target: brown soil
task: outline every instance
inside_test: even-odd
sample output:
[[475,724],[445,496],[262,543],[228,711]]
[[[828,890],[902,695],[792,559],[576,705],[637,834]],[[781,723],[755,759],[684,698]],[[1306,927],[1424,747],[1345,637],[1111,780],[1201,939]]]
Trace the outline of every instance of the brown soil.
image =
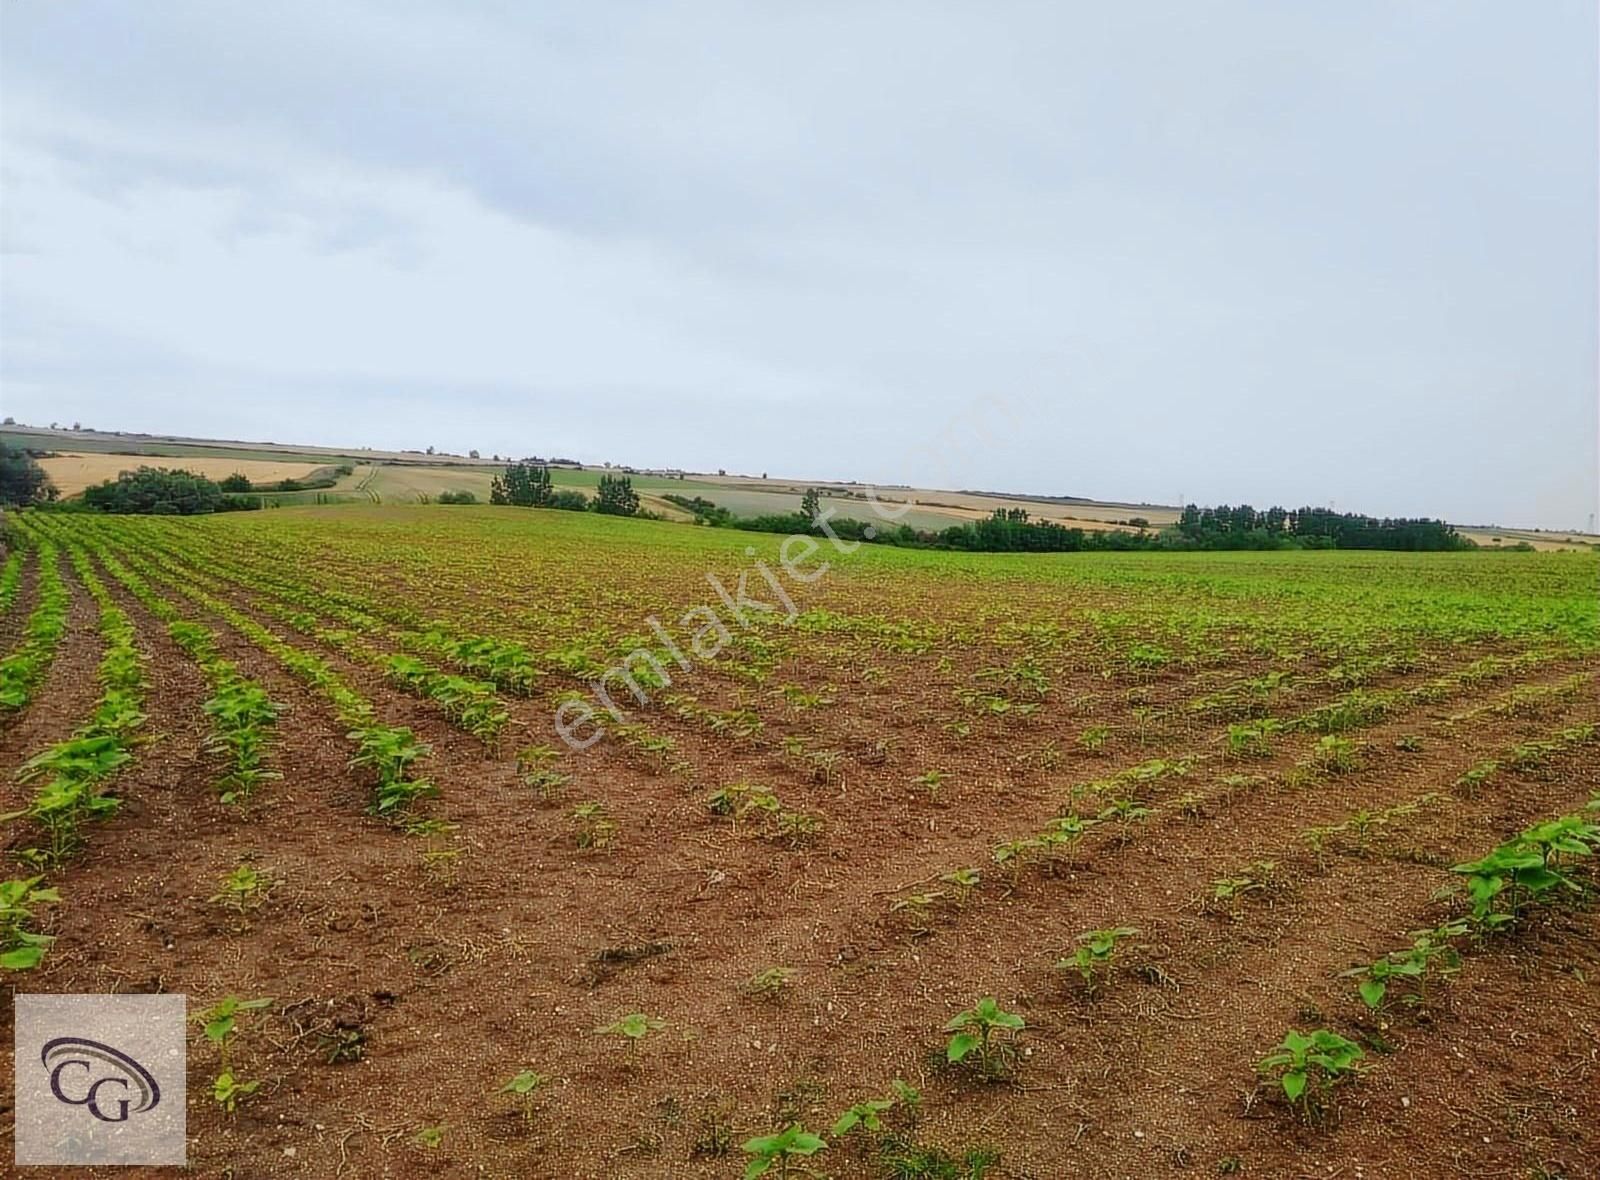
[[[429,743],[449,836],[412,840],[364,814],[366,790],[332,710],[230,627],[162,586],[165,597],[218,630],[224,653],[290,708],[278,726],[272,763],[284,774],[243,811],[217,802],[218,759],[203,752],[205,681],[145,609],[115,586],[149,655],[148,742],[116,785],[124,805],[61,874],[56,942],[29,991],[182,991],[194,1013],[226,994],[274,998],[240,1038],[235,1065],[263,1089],[230,1118],[210,1102],[211,1048],[197,1036],[190,1055],[190,1161],[197,1174],[236,1177],[723,1177],[743,1172],[737,1143],[797,1119],[822,1132],[848,1104],[884,1094],[897,1076],[923,1090],[917,1136],[955,1152],[992,1143],[1004,1178],[1211,1176],[1237,1160],[1246,1176],[1594,1176],[1600,1152],[1600,914],[1591,906],[1557,907],[1474,953],[1426,1012],[1371,1018],[1339,973],[1445,917],[1448,868],[1537,819],[1581,806],[1600,786],[1592,745],[1569,751],[1536,775],[1506,772],[1472,796],[1452,786],[1467,766],[1562,725],[1597,719],[1593,683],[1532,717],[1490,712],[1452,723],[1451,714],[1499,698],[1508,680],[1361,729],[1363,766],[1346,774],[1296,775],[1316,738],[1287,736],[1268,758],[1225,763],[1218,743],[1226,721],[1176,714],[1139,732],[1127,690],[1176,706],[1211,687],[1206,668],[1109,679],[1093,655],[1064,659],[1042,710],[1032,718],[974,719],[974,737],[952,735],[953,690],[1017,654],[989,635],[904,656],[821,633],[756,686],[727,669],[706,669],[681,687],[709,709],[751,704],[767,722],[760,735],[734,741],[658,707],[640,719],[677,744],[670,758],[639,754],[612,740],[561,762],[573,779],[559,805],[544,806],[518,779],[511,751],[523,740],[548,741],[549,695],[509,703],[521,732],[491,750],[362,664],[271,616],[259,591],[229,590],[230,603],[326,661],[392,723],[410,725]],[[1058,814],[1072,786],[1154,758],[1207,757],[1143,792],[1158,813],[1123,842],[1108,826],[1008,889],[988,850]],[[1291,1027],[1324,1025],[1367,1038],[1371,1070],[1320,1128],[1298,1127],[1255,1079],[1253,1064]],[[71,577],[73,624],[42,696],[0,739],[0,770],[68,732],[94,699],[94,605]],[[984,994],[1027,1019],[1012,1080],[985,1084],[939,1065],[942,1024]],[[741,778],[764,783],[826,824],[816,843],[795,850],[707,814],[708,791]],[[1081,931],[1114,923],[1141,930],[1110,986],[1094,1000],[1052,965]],[[1434,792],[1439,800],[1357,844],[1311,853],[1301,831]],[[984,870],[984,887],[961,906],[944,897],[920,923],[891,904],[963,864]],[[222,874],[247,862],[278,880],[261,908],[240,915],[210,901]],[[602,800],[621,829],[613,851],[579,851],[568,808],[584,799]],[[1274,860],[1273,888],[1225,909],[1207,903],[1212,880]],[[593,1029],[636,1010],[668,1021],[634,1056]],[[820,1173],[842,1179],[882,1175],[849,1139],[815,1158]],[[499,1085],[525,1067],[554,1078],[523,1119]],[[1379,679],[1404,686],[1467,664],[1486,649],[1431,651],[1429,667]],[[974,591],[963,585],[928,590],[914,608],[960,618]],[[796,973],[777,1002],[746,996],[745,981],[778,964]],[[782,738],[844,753],[837,773],[817,777]],[[834,687],[837,704],[796,710],[773,691]],[[1082,751],[1076,737],[1092,721],[1115,727],[1104,753]],[[1537,668],[1522,680],[1550,684],[1587,667],[1564,661]],[[933,798],[909,780],[935,766],[949,776]],[[1293,698],[1297,711],[1341,691],[1324,683]],[[1242,654],[1222,671],[1233,678],[1261,670]],[[329,1061],[339,1043],[359,1046],[359,1060]],[[1414,732],[1424,750],[1407,755],[1392,743]],[[416,1141],[422,1127],[443,1127],[437,1148]],[[1204,797],[1187,815],[1173,801],[1191,791]],[[427,850],[456,849],[454,861],[426,863]]]

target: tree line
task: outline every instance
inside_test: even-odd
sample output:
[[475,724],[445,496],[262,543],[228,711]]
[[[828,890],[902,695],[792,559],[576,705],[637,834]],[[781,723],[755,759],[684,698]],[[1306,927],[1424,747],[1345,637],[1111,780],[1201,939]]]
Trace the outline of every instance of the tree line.
[[531,460],[509,463],[503,474],[492,478],[490,496],[490,504],[578,511],[593,511],[608,515],[631,516],[641,515],[640,502],[628,476],[602,475],[598,481],[595,498],[591,499],[578,490],[553,487],[548,466]]
[[1428,518],[1382,518],[1310,507],[1288,510],[1276,506],[1261,512],[1249,505],[1206,507],[1185,505],[1175,530],[1195,546],[1209,549],[1304,548],[1378,549],[1412,551],[1443,551],[1472,548],[1476,545],[1446,522]]
[[[1446,522],[1428,519],[1378,518],[1314,508],[1257,510],[1247,505],[1206,508],[1188,504],[1176,524],[1153,532],[1136,519],[1137,529],[1087,529],[1034,518],[1022,507],[996,508],[988,518],[933,531],[889,523],[840,518],[826,519],[826,530],[845,540],[911,547],[980,552],[1038,552],[1281,549],[1379,549],[1413,551],[1448,551],[1478,547]],[[738,517],[703,497],[667,496],[669,500],[695,513],[699,524],[770,533],[822,533],[820,494],[809,488],[800,512]]]

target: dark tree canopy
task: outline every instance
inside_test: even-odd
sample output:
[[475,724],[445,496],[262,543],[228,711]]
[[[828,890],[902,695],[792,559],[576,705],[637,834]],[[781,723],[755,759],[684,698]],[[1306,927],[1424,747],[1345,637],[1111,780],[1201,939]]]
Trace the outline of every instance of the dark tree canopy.
[[1454,550],[1473,547],[1472,542],[1460,536],[1454,527],[1443,521],[1424,518],[1381,518],[1309,507],[1291,511],[1276,506],[1261,512],[1248,505],[1207,507],[1186,505],[1176,528],[1181,536],[1198,547],[1216,549],[1278,548],[1287,546],[1420,551]]
[[640,502],[637,494],[632,488],[629,476],[612,476],[602,475],[598,484],[595,510],[600,513],[630,516],[639,512]]
[[0,505],[22,507],[55,500],[58,491],[36,458],[26,450],[0,445]]
[[191,515],[220,511],[224,505],[224,495],[217,483],[201,475],[181,469],[142,467],[133,472],[124,471],[115,479],[86,489],[83,494],[84,502],[93,508],[112,513],[135,514]]
[[495,476],[491,484],[491,503],[528,507],[553,507],[554,494],[548,467],[530,460],[521,460],[508,465],[503,476]]

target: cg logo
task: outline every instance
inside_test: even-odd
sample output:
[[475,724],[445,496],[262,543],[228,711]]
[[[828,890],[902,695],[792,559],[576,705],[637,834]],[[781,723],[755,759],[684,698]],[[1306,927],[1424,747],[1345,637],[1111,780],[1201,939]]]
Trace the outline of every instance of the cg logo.
[[[47,1041],[41,1052],[41,1061],[50,1072],[50,1089],[55,1098],[64,1104],[86,1106],[95,1119],[107,1122],[123,1122],[132,1114],[152,1110],[160,1102],[160,1090],[154,1078],[145,1067],[113,1047],[85,1038],[61,1037]],[[120,1088],[121,1096],[101,1095],[102,1087]],[[112,1105],[114,1113],[107,1113],[105,1105]]]

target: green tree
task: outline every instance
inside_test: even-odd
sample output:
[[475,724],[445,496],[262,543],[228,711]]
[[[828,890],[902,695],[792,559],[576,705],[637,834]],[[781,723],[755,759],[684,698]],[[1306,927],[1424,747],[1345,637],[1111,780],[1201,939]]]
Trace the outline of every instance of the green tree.
[[801,512],[806,519],[814,525],[822,511],[821,498],[818,490],[814,487],[808,487],[802,499]]
[[491,484],[491,503],[528,507],[552,507],[555,493],[547,466],[530,460],[519,460],[508,465],[503,476],[494,477]]
[[639,498],[632,488],[630,478],[626,476],[616,476],[602,475],[598,483],[595,510],[607,514],[631,516],[639,511]]
[[0,446],[0,505],[23,507],[40,502],[55,500],[57,493],[55,486],[34,456],[23,449]]
[[552,502],[554,491],[548,467],[542,464],[532,469],[529,476],[529,489],[533,506],[548,507]]

